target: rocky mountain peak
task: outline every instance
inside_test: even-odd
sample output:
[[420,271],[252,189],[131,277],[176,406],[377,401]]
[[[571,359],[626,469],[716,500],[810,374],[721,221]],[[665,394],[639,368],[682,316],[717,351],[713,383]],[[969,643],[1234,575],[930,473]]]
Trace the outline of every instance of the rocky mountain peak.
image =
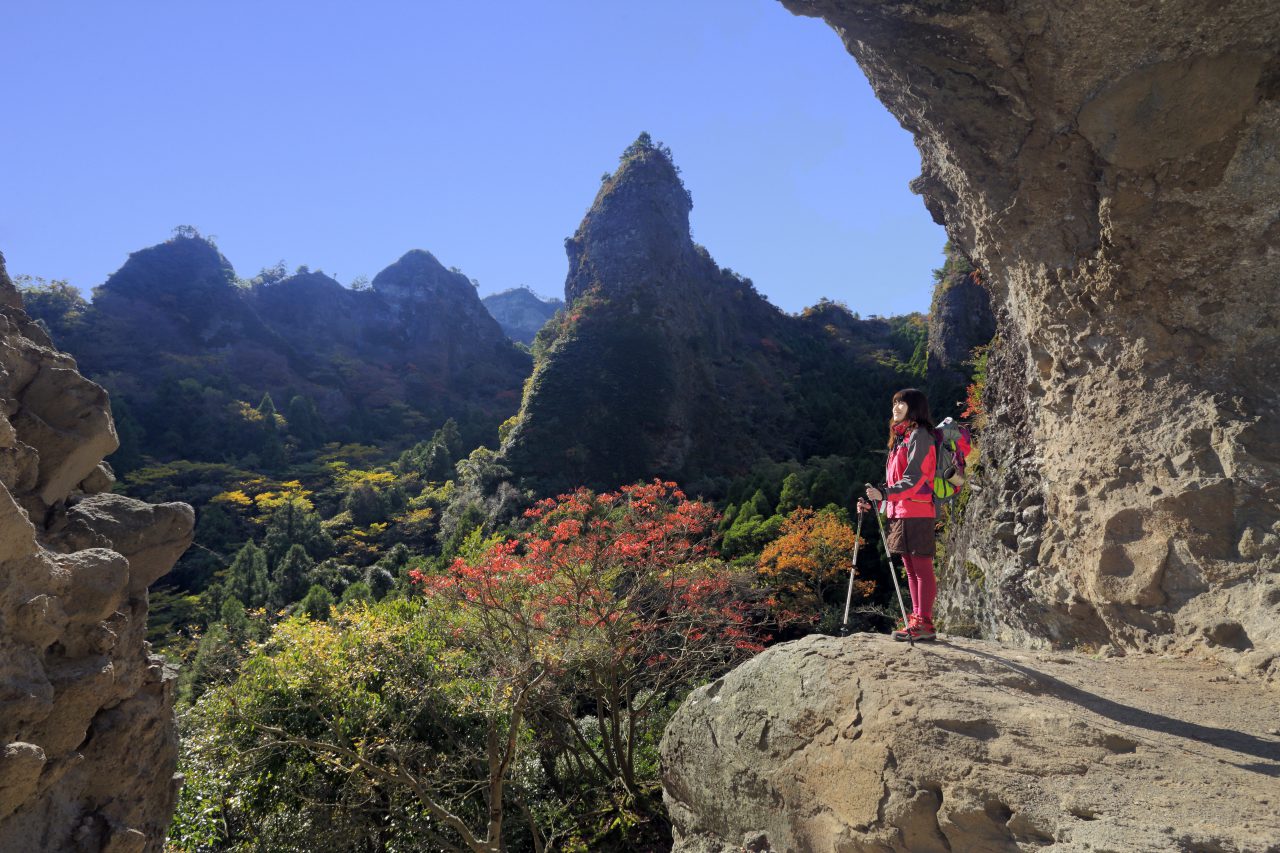
[[470,280],[463,274],[455,270],[446,269],[430,252],[414,248],[376,275],[372,283],[372,289],[391,302],[418,301],[443,297],[478,302],[479,298]]
[[558,299],[544,300],[524,286],[506,290],[483,298],[482,303],[511,339],[530,345],[539,329],[565,304]]
[[325,295],[338,291],[346,290],[340,282],[325,273],[317,271],[302,271],[277,281],[264,284],[260,288],[262,292],[273,291],[295,293],[299,295]]
[[688,260],[694,252],[689,223],[692,200],[681,179],[668,148],[643,134],[623,152],[618,169],[605,181],[576,233],[566,241],[570,271],[566,286],[566,299],[570,301],[593,287],[624,282],[632,286],[667,277],[670,270]]
[[[112,340],[130,340],[134,329],[144,329],[156,351],[189,352],[208,347],[231,346],[248,339],[268,340],[274,337],[244,299],[245,290],[238,285],[234,268],[213,243],[193,231],[181,233],[163,243],[133,252],[123,266],[94,291],[94,312],[101,317],[91,337]],[[77,358],[85,356],[103,370],[119,370],[123,363],[120,358],[96,359],[98,344],[75,344]],[[131,356],[118,349],[113,354],[128,361]]]
[[192,295],[234,295],[235,275],[233,267],[212,242],[201,236],[177,236],[165,242],[132,253],[124,265],[97,290],[98,295],[115,296],[152,301],[186,297]]

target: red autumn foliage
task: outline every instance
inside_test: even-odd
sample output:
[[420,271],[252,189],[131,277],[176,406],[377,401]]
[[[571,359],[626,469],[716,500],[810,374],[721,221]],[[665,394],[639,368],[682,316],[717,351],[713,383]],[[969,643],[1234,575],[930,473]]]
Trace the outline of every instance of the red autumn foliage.
[[960,416],[961,420],[977,419],[981,418],[985,413],[981,397],[981,388],[976,384],[968,384],[966,391],[965,409]]
[[630,793],[637,793],[633,759],[637,733],[645,729],[648,717],[705,679],[712,678],[761,649],[769,638],[762,627],[770,606],[752,586],[750,574],[719,561],[710,545],[718,516],[709,505],[689,500],[672,482],[654,481],[600,494],[584,489],[538,502],[524,514],[530,526],[516,538],[492,545],[471,562],[458,558],[445,574],[410,573],[426,595],[459,613],[468,647],[491,658],[504,672],[550,673],[538,715],[560,727],[565,740],[586,741],[575,735],[577,697],[591,696],[604,744],[593,760]]
[[584,489],[541,501],[524,513],[531,526],[516,538],[490,546],[473,565],[459,557],[445,574],[429,575],[414,570],[409,576],[429,597],[449,599],[459,606],[504,614],[529,632],[528,641],[583,639],[582,631],[617,627],[608,631],[612,657],[620,662],[654,643],[669,651],[672,643],[688,646],[715,632],[723,654],[760,651],[768,638],[753,625],[754,603],[742,574],[715,560],[710,538],[718,518],[712,506],[688,500],[674,483],[657,481],[600,494]]

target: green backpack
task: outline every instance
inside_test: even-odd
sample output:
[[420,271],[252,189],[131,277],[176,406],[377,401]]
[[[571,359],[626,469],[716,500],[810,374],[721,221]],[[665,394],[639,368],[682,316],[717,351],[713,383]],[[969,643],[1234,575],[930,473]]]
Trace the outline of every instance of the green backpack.
[[972,436],[969,429],[948,417],[934,429],[936,457],[936,472],[933,485],[935,502],[946,503],[953,501],[962,489],[965,481],[966,460],[972,449]]

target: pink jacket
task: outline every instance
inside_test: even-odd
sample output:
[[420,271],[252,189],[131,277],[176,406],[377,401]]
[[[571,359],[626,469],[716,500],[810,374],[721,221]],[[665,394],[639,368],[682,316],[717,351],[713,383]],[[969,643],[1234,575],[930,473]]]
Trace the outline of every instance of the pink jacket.
[[936,451],[934,437],[930,431],[918,426],[904,441],[899,440],[890,452],[886,467],[886,516],[892,518],[936,517],[933,499],[933,486],[936,470]]

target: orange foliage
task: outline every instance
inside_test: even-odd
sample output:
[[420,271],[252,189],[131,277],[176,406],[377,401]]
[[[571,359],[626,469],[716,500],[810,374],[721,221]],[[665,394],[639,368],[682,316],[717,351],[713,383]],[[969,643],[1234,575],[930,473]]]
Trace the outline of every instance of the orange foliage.
[[[808,609],[815,620],[829,592],[841,590],[851,568],[854,554],[859,538],[853,529],[835,513],[802,507],[793,511],[783,524],[780,537],[765,547],[758,562],[758,571],[762,579],[777,590],[780,599],[794,607]],[[869,596],[874,589],[874,581],[855,581],[855,592],[862,597]]]

